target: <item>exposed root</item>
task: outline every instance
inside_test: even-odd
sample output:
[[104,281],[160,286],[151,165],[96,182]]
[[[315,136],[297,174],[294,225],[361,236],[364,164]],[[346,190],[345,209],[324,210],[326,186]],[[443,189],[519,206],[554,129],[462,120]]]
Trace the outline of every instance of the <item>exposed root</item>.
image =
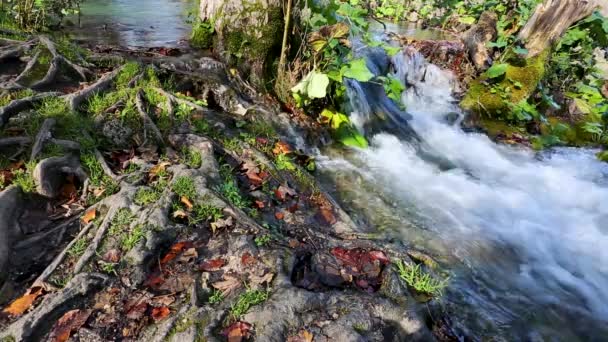
[[32,85],[31,88],[35,89],[47,86],[54,81],[57,75],[61,69],[62,64],[67,66],[77,74],[79,75],[82,81],[86,81],[92,73],[89,69],[80,66],[73,63],[66,58],[59,54],[55,45],[48,37],[44,36],[39,36],[39,41],[46,46],[49,51],[53,57],[51,64],[44,78],[37,82]]
[[32,286],[42,286],[51,275],[63,261],[65,257],[70,249],[77,241],[88,233],[88,231],[96,224],[93,222],[91,222],[84,227],[83,227],[79,233],[63,250],[45,269],[38,277],[34,282]]
[[36,137],[34,145],[31,153],[30,160],[34,160],[42,150],[45,144],[48,140],[52,138],[52,130],[56,123],[55,119],[50,118],[44,121],[40,130]]
[[98,80],[94,83],[83,89],[74,93],[67,95],[64,97],[69,106],[71,110],[75,111],[79,108],[81,104],[97,93],[104,91],[110,87],[114,81],[117,76],[123,68],[118,68],[103,76]]
[[5,106],[0,108],[0,128],[4,126],[12,116],[17,114],[22,111],[31,108],[35,104],[47,98],[61,95],[61,93],[55,92],[47,92],[41,93],[20,99],[14,100]]
[[0,139],[0,148],[16,145],[20,145],[21,146],[26,145],[31,143],[31,139],[28,137],[10,137],[8,138],[4,138]]
[[89,261],[92,256],[94,256],[99,246],[111,224],[114,217],[119,209],[119,205],[112,205],[109,209],[101,224],[97,230],[95,236],[82,255],[76,263],[74,267],[73,274],[75,275],[81,272],[84,267]]
[[173,104],[185,104],[193,108],[198,111],[204,112],[208,112],[209,110],[208,108],[204,107],[201,106],[188,100],[180,98],[168,92],[161,88],[155,87],[154,90],[155,90],[160,94],[166,97],[173,107]]
[[158,128],[147,113],[145,109],[143,98],[143,93],[140,89],[136,96],[136,106],[139,113],[143,121],[144,133],[144,139],[147,139],[147,128],[150,128],[157,142],[163,142],[164,140],[162,134]]
[[12,84],[8,87],[10,88],[17,89],[21,89],[25,87],[21,84],[21,82],[29,74],[36,64],[40,55],[40,51],[38,51],[30,60],[27,64],[23,71],[11,82]]

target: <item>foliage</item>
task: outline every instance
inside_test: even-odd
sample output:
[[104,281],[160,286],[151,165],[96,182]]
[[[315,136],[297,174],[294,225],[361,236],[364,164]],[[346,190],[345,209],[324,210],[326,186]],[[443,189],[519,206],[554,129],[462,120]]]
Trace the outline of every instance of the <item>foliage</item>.
[[213,222],[218,220],[222,218],[223,214],[222,209],[209,204],[197,204],[192,207],[192,212],[189,218],[189,223],[192,225],[205,221]]
[[433,296],[441,296],[443,290],[447,285],[448,278],[440,281],[435,279],[429,274],[424,272],[419,264],[413,265],[406,265],[402,260],[398,260],[395,262],[400,279],[406,283],[410,287],[418,292]]
[[172,189],[178,196],[185,197],[189,199],[194,199],[196,196],[196,190],[194,182],[192,178],[184,176],[180,176],[174,180],[172,185]]
[[145,237],[145,231],[143,225],[136,225],[132,230],[124,234],[120,242],[121,248],[124,251],[128,251],[130,250]]
[[182,156],[181,155],[182,162],[188,166],[188,167],[196,169],[196,168],[200,168],[202,164],[202,158],[201,154],[197,151],[186,147],[184,147],[181,152]]
[[31,161],[26,164],[26,170],[18,169],[13,172],[13,177],[12,184],[18,186],[25,192],[34,192],[36,188],[36,184],[33,176],[33,172],[36,165],[36,161]]
[[26,30],[41,30],[50,27],[58,26],[65,15],[78,12],[81,0],[14,0],[1,2],[0,12],[5,12],[16,24],[20,28]]
[[230,311],[230,315],[234,320],[238,320],[242,316],[248,312],[251,307],[262,303],[268,299],[270,294],[270,290],[256,290],[248,289],[238,297],[235,303],[231,306]]
[[270,235],[260,235],[262,236],[257,236],[254,240],[256,246],[261,247],[267,245],[271,240],[272,239]]
[[190,40],[192,47],[204,49],[211,47],[212,43],[212,38],[215,31],[214,27],[214,23],[209,21],[202,21],[198,20],[193,26],[192,32]]
[[140,188],[135,195],[134,200],[134,202],[138,205],[143,206],[148,204],[153,203],[159,200],[161,194],[157,190],[148,188]]
[[86,249],[88,245],[88,242],[86,238],[82,237],[77,240],[74,243],[68,250],[67,252],[69,256],[74,257],[78,257],[83,254]]
[[221,303],[224,299],[224,297],[221,291],[214,289],[211,295],[208,300],[209,304],[211,304],[212,305]]

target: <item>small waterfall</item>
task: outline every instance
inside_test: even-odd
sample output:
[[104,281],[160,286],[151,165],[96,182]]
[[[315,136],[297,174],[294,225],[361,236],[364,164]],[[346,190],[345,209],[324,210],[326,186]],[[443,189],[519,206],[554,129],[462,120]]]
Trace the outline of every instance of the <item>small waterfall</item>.
[[[538,154],[524,148],[498,145],[482,134],[464,133],[455,120],[445,120],[451,116],[462,117],[461,112],[452,95],[456,82],[451,74],[429,63],[413,49],[407,48],[390,59],[390,72],[408,86],[402,96],[404,111],[385,96],[380,86],[352,81],[347,84],[353,121],[371,138],[371,148],[357,151],[342,159],[320,157],[320,166],[330,172],[352,172],[372,184],[384,196],[393,198],[397,204],[410,203],[432,220],[425,229],[430,229],[439,241],[447,245],[456,259],[469,270],[454,278],[451,291],[467,297],[464,301],[480,316],[503,315],[492,318],[501,324],[519,319],[531,329],[554,329],[560,340],[560,329],[584,330],[583,326],[561,327],[550,314],[565,312],[586,322],[599,320],[597,327],[608,323],[608,164],[597,161],[591,150],[562,148]],[[453,167],[445,169],[420,152],[420,147],[452,162]],[[377,72],[383,69],[375,65],[387,60],[376,53],[366,53],[370,70]],[[531,309],[537,316],[534,326],[523,318]],[[385,119],[380,126],[374,123],[379,117]],[[389,210],[406,210],[404,205]]]

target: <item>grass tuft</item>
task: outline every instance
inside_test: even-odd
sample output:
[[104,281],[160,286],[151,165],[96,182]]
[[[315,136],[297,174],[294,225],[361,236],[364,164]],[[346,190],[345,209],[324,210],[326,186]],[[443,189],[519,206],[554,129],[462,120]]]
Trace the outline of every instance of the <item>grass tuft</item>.
[[398,259],[395,263],[400,279],[406,283],[410,287],[418,292],[437,297],[441,296],[443,290],[447,285],[448,279],[441,280],[436,280],[429,274],[423,271],[420,265],[409,265]]

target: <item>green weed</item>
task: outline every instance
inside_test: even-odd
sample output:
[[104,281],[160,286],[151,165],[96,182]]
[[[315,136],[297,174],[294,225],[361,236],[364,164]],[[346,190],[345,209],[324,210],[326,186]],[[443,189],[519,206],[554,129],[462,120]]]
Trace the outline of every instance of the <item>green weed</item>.
[[178,195],[185,197],[192,200],[196,198],[196,190],[194,182],[190,177],[182,176],[175,179],[172,186],[173,191]]
[[231,306],[230,311],[230,315],[234,320],[238,320],[242,316],[248,312],[251,307],[262,303],[268,299],[270,294],[270,290],[256,290],[248,289],[238,297],[235,303]]
[[143,225],[137,225],[129,232],[125,234],[121,240],[120,244],[123,251],[129,251],[139,243],[145,236],[146,232]]
[[154,189],[146,188],[140,188],[135,195],[134,200],[134,201],[137,205],[144,206],[149,204],[154,203],[160,199],[161,193]]
[[189,220],[189,224],[196,224],[205,221],[215,222],[223,217],[223,213],[221,209],[211,205],[207,204],[197,204],[193,206]]
[[213,290],[212,294],[211,295],[208,300],[208,303],[212,305],[218,304],[222,302],[224,299],[224,297],[221,291],[217,290]]
[[275,160],[275,164],[278,170],[285,170],[292,171],[296,170],[296,167],[290,157],[285,154],[280,154],[276,156]]
[[188,166],[188,167],[196,169],[201,167],[202,163],[202,158],[201,154],[197,151],[184,147],[181,152],[182,156],[182,162]]
[[433,296],[441,296],[443,290],[447,285],[448,278],[440,281],[435,279],[429,274],[424,272],[419,264],[413,265],[409,265],[398,259],[395,263],[400,279],[406,283],[410,287],[418,292]]
[[13,172],[13,177],[12,184],[18,186],[25,192],[34,192],[36,188],[36,184],[33,175],[33,171],[36,165],[36,161],[31,161],[26,164],[26,170],[20,169]]
[[140,64],[136,62],[128,62],[123,68],[119,74],[116,79],[116,88],[125,88],[131,80],[139,74],[141,70]]
[[83,254],[86,249],[88,245],[88,242],[86,238],[82,237],[81,237],[72,245],[68,251],[68,255],[72,257],[78,257]]
[[270,244],[271,239],[270,235],[260,235],[262,236],[257,236],[254,240],[256,246],[261,247],[267,245],[269,242]]

